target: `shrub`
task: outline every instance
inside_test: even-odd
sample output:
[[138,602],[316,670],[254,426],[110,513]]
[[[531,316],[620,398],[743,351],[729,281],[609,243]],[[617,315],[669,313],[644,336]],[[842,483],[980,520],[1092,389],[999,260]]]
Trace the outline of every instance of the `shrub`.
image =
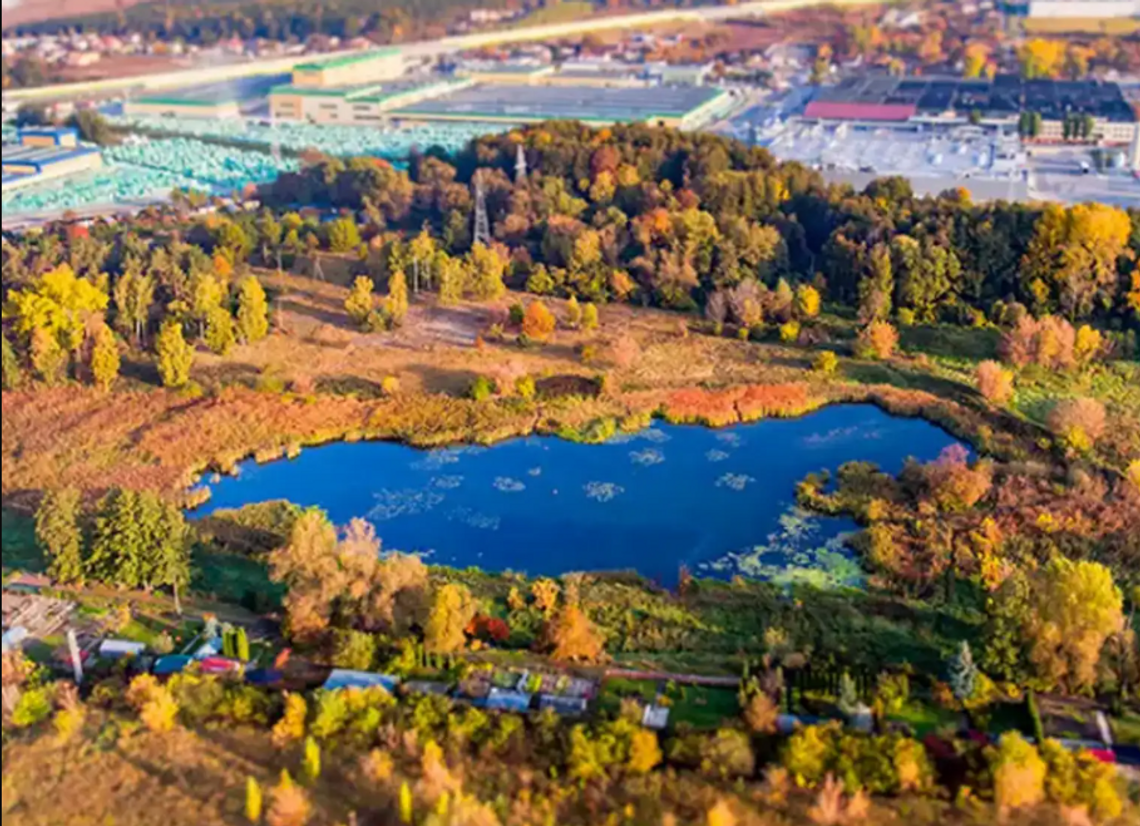
[[916,322],[916,318],[914,310],[910,308],[899,308],[897,315],[899,324],[904,327],[910,327],[914,326]]
[[779,330],[780,341],[786,344],[794,344],[799,338],[801,327],[799,322],[792,320],[780,325]]
[[817,372],[827,374],[831,374],[837,371],[839,364],[838,356],[833,351],[825,350],[818,353],[813,360],[813,369]]
[[575,295],[571,295],[566,305],[566,320],[569,327],[574,329],[578,328],[582,321],[582,308]]
[[14,726],[18,728],[27,728],[38,724],[48,718],[52,712],[52,705],[48,687],[41,686],[24,690],[15,704],[11,719]]
[[1106,425],[1106,414],[1104,406],[1097,400],[1089,398],[1077,398],[1060,400],[1049,413],[1047,422],[1050,429],[1064,440],[1069,447],[1079,452],[1089,451],[1104,433]]
[[515,302],[510,305],[508,312],[509,321],[512,325],[519,326],[523,323],[525,312],[523,305],[519,302]]
[[821,299],[819,291],[813,286],[806,284],[801,284],[796,288],[795,299],[795,313],[797,318],[804,320],[816,318],[819,314],[821,305]]
[[766,691],[754,691],[744,704],[743,717],[749,728],[753,733],[762,734],[774,734],[777,730],[777,721],[779,714],[779,708]]
[[534,398],[536,393],[536,387],[534,379],[530,376],[521,376],[515,382],[515,390],[519,397],[526,400],[530,400]]
[[1104,339],[1100,331],[1087,325],[1082,325],[1076,332],[1074,346],[1074,358],[1078,364],[1085,365],[1100,357],[1104,351],[1105,345]]
[[594,330],[598,327],[599,321],[599,317],[598,310],[595,304],[591,302],[584,305],[582,309],[582,316],[581,325],[583,330],[590,331]]
[[381,391],[385,396],[390,397],[397,395],[400,390],[400,383],[398,377],[389,375],[384,377],[381,382]]
[[495,394],[496,388],[493,382],[488,378],[484,376],[477,376],[473,381],[469,389],[468,394],[470,398],[476,401],[483,401],[489,398]]
[[1002,367],[998,362],[991,360],[980,362],[977,368],[976,375],[979,391],[984,398],[997,405],[1005,405],[1013,395],[1013,376],[1012,372]]
[[743,732],[734,729],[722,728],[703,742],[700,751],[700,769],[703,775],[724,779],[742,777],[749,777],[755,772],[755,759],[748,736]]
[[885,321],[875,321],[860,330],[856,339],[855,350],[856,355],[861,358],[880,359],[888,359],[893,355],[898,344],[898,334],[894,327]]

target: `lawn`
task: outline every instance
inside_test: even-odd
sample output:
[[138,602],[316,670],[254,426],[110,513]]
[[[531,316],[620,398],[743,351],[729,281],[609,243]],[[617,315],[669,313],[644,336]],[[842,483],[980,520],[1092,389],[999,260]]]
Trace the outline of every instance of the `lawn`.
[[1140,711],[1131,710],[1120,716],[1110,718],[1113,735],[1116,742],[1123,745],[1140,746]]
[[38,572],[43,570],[46,566],[44,558],[35,540],[34,523],[31,518],[5,508],[2,513],[2,563],[5,574],[15,571],[25,571]]
[[726,720],[731,721],[739,718],[741,712],[737,692],[731,689],[689,685],[679,685],[670,689],[667,695],[672,703],[670,715],[670,725],[674,727],[681,723],[686,723],[698,729],[710,729],[720,727]]
[[892,721],[907,724],[915,733],[916,737],[922,738],[931,733],[935,733],[945,729],[955,730],[960,726],[961,716],[956,712],[928,703],[918,702],[911,700],[900,713],[889,716]]

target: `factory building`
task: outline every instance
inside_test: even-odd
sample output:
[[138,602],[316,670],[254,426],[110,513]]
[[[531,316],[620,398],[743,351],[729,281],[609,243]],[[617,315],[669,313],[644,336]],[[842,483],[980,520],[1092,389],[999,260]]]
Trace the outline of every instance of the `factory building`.
[[728,91],[712,87],[657,87],[653,89],[569,86],[565,87],[528,85],[472,85],[455,92],[391,111],[392,117],[408,122],[452,121],[519,124],[566,119],[597,125],[620,123],[642,123],[686,129],[700,128],[728,109],[734,100]]
[[467,78],[477,83],[492,84],[529,84],[537,82],[554,73],[555,67],[551,64],[499,62],[468,62],[459,67],[455,73],[458,77]]
[[423,80],[410,80],[362,84],[339,87],[308,87],[288,84],[275,87],[269,94],[270,116],[275,121],[287,121],[345,125],[368,125],[381,121],[394,109],[409,106],[465,88],[473,83],[471,79],[456,80],[434,78]]
[[60,147],[73,148],[79,145],[79,136],[77,130],[69,127],[44,127],[42,128],[26,128],[19,131],[18,136],[18,142],[20,146],[29,147]]
[[124,104],[124,114],[131,117],[175,117],[205,119],[230,118],[239,117],[247,106],[261,102],[270,89],[286,80],[289,76],[280,74],[259,76],[165,91],[128,100]]
[[294,86],[301,88],[332,88],[382,82],[399,77],[404,71],[404,62],[401,52],[395,48],[386,48],[348,55],[323,61],[301,63],[294,67],[292,81]]
[[28,185],[56,179],[102,167],[102,155],[97,148],[80,145],[74,129],[23,129],[18,135],[18,144],[3,145],[2,158],[2,190],[6,191]]
[[1140,17],[1140,0],[1030,0],[1027,7],[1027,15],[1031,18],[1085,18],[1090,19]]
[[1040,131],[1034,139],[1043,142],[1060,142],[1064,140],[1066,118],[1089,116],[1093,127],[1087,140],[1104,145],[1131,146],[1138,130],[1136,113],[1126,100],[1117,84],[1092,80],[1080,81],[1026,80],[1016,76],[998,76],[991,80],[965,80],[954,78],[895,78],[877,75],[847,78],[837,85],[819,89],[804,108],[803,119],[808,120],[909,126],[928,125],[960,125],[972,120],[980,125],[1009,131],[1016,130],[1023,112],[1040,115]]

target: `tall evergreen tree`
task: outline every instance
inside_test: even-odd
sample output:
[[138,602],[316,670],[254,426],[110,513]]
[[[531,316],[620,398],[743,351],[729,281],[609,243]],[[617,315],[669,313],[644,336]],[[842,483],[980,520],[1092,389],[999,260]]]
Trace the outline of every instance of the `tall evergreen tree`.
[[35,515],[35,533],[37,541],[49,562],[49,575],[58,582],[68,584],[81,581],[83,577],[83,539],[80,524],[80,496],[76,490],[68,488],[46,492]]

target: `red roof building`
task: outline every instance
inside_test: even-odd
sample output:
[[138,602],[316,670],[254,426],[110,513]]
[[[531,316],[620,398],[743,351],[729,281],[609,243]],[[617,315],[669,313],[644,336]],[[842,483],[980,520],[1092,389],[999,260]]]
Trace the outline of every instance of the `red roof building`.
[[874,104],[817,100],[809,103],[805,109],[804,117],[827,120],[853,120],[903,122],[916,115],[917,107],[912,104]]

